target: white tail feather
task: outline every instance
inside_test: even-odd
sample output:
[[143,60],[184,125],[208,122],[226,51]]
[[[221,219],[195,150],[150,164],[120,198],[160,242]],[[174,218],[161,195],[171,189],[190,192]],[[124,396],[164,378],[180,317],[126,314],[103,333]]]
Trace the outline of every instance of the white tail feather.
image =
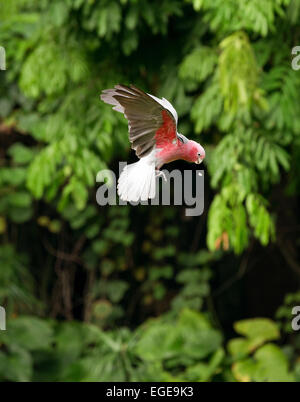
[[138,162],[125,166],[125,167],[120,176],[118,182],[118,194],[120,198],[124,201],[145,201],[149,198],[155,198],[155,161],[149,161],[149,158],[145,157],[146,158],[141,158]]

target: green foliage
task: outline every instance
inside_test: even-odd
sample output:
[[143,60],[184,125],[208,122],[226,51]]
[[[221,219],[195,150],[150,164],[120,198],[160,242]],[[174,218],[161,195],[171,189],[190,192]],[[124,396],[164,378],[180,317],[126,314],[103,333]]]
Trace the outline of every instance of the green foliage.
[[256,381],[254,382],[280,381],[284,382],[295,381],[295,375],[289,371],[288,361],[284,353],[277,345],[271,343],[263,344],[266,342],[278,339],[279,333],[276,325],[271,320],[263,319],[251,319],[242,321],[235,323],[235,328],[238,333],[246,336],[246,338],[237,338],[230,341],[228,347],[229,351],[233,357],[233,362],[232,370],[235,377],[238,381]]
[[274,22],[276,14],[283,15],[284,6],[288,5],[291,0],[256,0],[249,2],[245,0],[243,1],[236,0],[224,3],[220,0],[212,2],[208,0],[186,0],[192,3],[196,11],[204,11],[205,15],[204,20],[209,23],[212,30],[218,33],[226,34],[231,31],[236,31],[241,29],[245,29],[258,34],[265,37],[269,31],[274,29]]
[[[48,7],[30,2],[23,8],[12,0],[10,12],[3,10],[8,16],[0,34],[7,42],[7,48],[17,40],[16,35],[22,34],[22,43],[16,55],[8,53],[8,62],[13,62],[13,68],[8,70],[8,82],[18,81],[24,107],[12,116],[20,129],[30,133],[40,144],[37,148],[12,148],[10,152],[16,164],[27,165],[26,186],[35,198],[54,202],[60,212],[73,202],[79,210],[83,210],[89,201],[88,188],[93,186],[97,170],[105,168],[114,156],[120,156],[118,149],[126,144],[126,126],[120,116],[98,101],[98,94],[102,88],[128,79],[120,66],[126,70],[129,55],[138,48],[143,34],[143,23],[154,34],[167,35],[169,17],[180,18],[187,6],[180,2],[165,0],[154,7],[148,1],[134,2],[103,1],[98,4],[56,0]],[[289,171],[291,164],[290,156],[287,150],[300,130],[297,95],[300,84],[299,77],[287,64],[288,55],[278,55],[272,59],[271,44],[281,42],[282,23],[289,0],[268,0],[251,2],[239,1],[227,2],[190,1],[196,11],[194,18],[198,22],[198,11],[206,26],[199,29],[197,23],[191,32],[185,33],[187,44],[171,64],[169,52],[162,55],[161,83],[166,78],[161,90],[165,97],[173,98],[180,114],[188,112],[190,104],[196,133],[218,130],[221,135],[216,148],[208,158],[208,165],[212,178],[212,185],[218,192],[210,210],[208,230],[208,245],[211,250],[217,248],[224,233],[228,238],[228,245],[238,254],[245,249],[252,234],[265,245],[274,238],[274,221],[262,197],[260,202],[260,219],[253,219],[255,206],[236,208],[236,203],[228,203],[228,199],[258,199],[257,194],[265,191],[266,184],[279,180],[282,169]],[[115,49],[116,43],[121,43],[120,61],[116,62],[115,57],[98,59],[100,49]],[[204,45],[201,38],[210,29],[214,37]],[[30,219],[29,210],[20,212],[20,220]],[[201,92],[194,100],[185,91]],[[133,69],[131,75],[138,85],[139,74]],[[149,62],[149,78],[155,71]],[[257,39],[252,46],[251,39],[255,33]],[[85,111],[81,109],[85,101]],[[222,210],[218,216],[217,208]]]
[[[202,250],[194,254],[181,253],[178,258],[180,264],[185,268],[177,274],[176,281],[180,284],[182,284],[182,288],[177,295],[172,301],[172,309],[179,311],[183,308],[186,307],[197,310],[202,308],[207,297],[209,296],[210,288],[209,282],[212,276],[209,264],[217,260],[221,255],[217,253],[210,253],[204,250]],[[197,268],[199,265],[203,266],[201,270]]]
[[271,382],[293,382],[295,378],[293,374],[289,372],[287,359],[278,346],[271,344],[266,344],[254,353],[253,359],[247,359],[237,363],[234,365],[233,372],[236,378],[240,381]]
[[[225,380],[230,374],[228,363],[232,360],[232,374],[237,381],[294,381],[294,375],[289,371],[286,357],[277,345],[270,343],[264,343],[278,338],[279,334],[276,326],[271,320],[263,319],[246,320],[235,324],[237,332],[247,336],[247,339],[239,338],[231,340],[228,347],[231,356],[226,356],[220,332],[213,327],[209,319],[205,315],[185,308],[177,316],[166,315],[156,319],[151,319],[133,332],[123,328],[118,331],[103,331],[94,325],[72,322],[60,323],[27,316],[9,320],[7,330],[0,333],[0,343],[5,346],[5,352],[0,351],[0,379],[14,381],[142,381],[204,381]],[[242,342],[251,344],[251,348],[245,346]]]
[[[215,287],[227,277],[229,266],[236,268],[257,241],[264,247],[280,245],[288,255],[289,264],[296,271],[292,248],[282,245],[281,233],[291,233],[296,246],[298,229],[289,228],[297,216],[297,208],[282,217],[282,207],[292,203],[299,191],[300,131],[299,96],[300,74],[290,67],[291,50],[298,38],[299,0],[185,0],[138,0],[107,0],[95,1],[73,0],[5,0],[0,5],[0,46],[5,46],[7,70],[0,72],[0,303],[7,308],[8,332],[0,332],[0,379],[12,381],[139,381],[287,381],[300,379],[299,342],[290,331],[291,307],[299,301],[299,294],[288,295],[276,315],[287,338],[281,339],[276,324],[268,319],[242,320],[234,325],[240,337],[224,342],[228,335],[218,324],[232,318],[222,312],[223,298],[221,283],[221,301],[214,299]],[[205,146],[205,215],[188,220],[181,207],[98,207],[95,201],[97,172],[105,168],[116,170],[117,161],[130,159],[126,119],[99,100],[100,91],[119,83],[132,84],[172,102],[179,114],[179,131]],[[280,220],[290,218],[281,232]],[[242,300],[235,298],[235,308],[239,309]],[[261,257],[255,253],[254,266]]]
[[224,108],[234,114],[236,114],[238,108],[242,108],[245,106],[250,107],[250,103],[254,95],[257,83],[257,77],[258,69],[256,63],[255,57],[247,36],[243,33],[238,32],[224,39],[220,44],[220,48],[222,52],[219,58],[219,83],[221,92],[224,97]]
[[10,313],[16,309],[20,308],[24,309],[24,305],[30,311],[33,307],[37,308],[38,304],[36,299],[33,294],[35,282],[27,266],[28,260],[23,254],[17,254],[13,246],[7,244],[0,247],[0,263],[1,267],[0,274],[0,299],[6,302],[7,312]]
[[175,323],[168,319],[164,320],[160,319],[150,321],[144,325],[140,330],[140,336],[135,348],[137,354],[141,359],[149,364],[158,364],[158,366],[166,370],[165,377],[171,379],[179,381],[193,379],[197,381],[207,381],[212,377],[222,360],[224,355],[221,345],[222,338],[219,333],[215,330],[204,316],[191,310],[186,309],[181,312]]
[[70,380],[85,381],[105,381],[144,380],[159,379],[163,380],[172,379],[182,380],[194,378],[198,381],[208,380],[213,376],[223,360],[224,352],[221,347],[221,337],[204,316],[189,310],[184,310],[179,316],[175,323],[168,318],[162,318],[156,321],[151,321],[144,327],[139,328],[136,333],[130,333],[127,329],[123,329],[118,332],[103,332],[94,326],[72,322],[61,324],[53,322],[48,322],[32,317],[24,317],[15,319],[8,322],[8,331],[0,334],[1,343],[5,345],[7,352],[0,355],[0,379],[23,381],[29,380],[66,381]]
[[179,68],[179,77],[183,79],[190,79],[195,81],[202,82],[209,77],[214,70],[215,65],[216,65],[218,60],[216,52],[212,48],[202,46],[198,48],[193,49],[192,52],[185,57]]
[[245,336],[247,338],[235,338],[229,341],[228,348],[230,352],[233,356],[237,356],[242,357],[247,354],[252,352],[267,341],[279,339],[279,332],[277,326],[271,320],[265,319],[258,319],[250,319],[237,322],[234,327],[237,333]]

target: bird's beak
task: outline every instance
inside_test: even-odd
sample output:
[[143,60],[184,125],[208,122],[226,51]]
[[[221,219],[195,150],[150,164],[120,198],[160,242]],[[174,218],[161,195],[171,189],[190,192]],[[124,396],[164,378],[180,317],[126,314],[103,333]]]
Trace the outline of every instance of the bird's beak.
[[199,156],[198,157],[197,161],[194,162],[197,164],[201,164],[204,158],[205,157]]

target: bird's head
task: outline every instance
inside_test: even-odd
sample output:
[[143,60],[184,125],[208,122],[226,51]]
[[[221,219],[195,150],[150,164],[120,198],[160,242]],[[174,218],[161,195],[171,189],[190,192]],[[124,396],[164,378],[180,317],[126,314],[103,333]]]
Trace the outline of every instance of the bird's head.
[[198,143],[192,140],[188,140],[185,136],[179,133],[177,133],[178,139],[179,139],[180,151],[182,159],[186,160],[186,161],[199,164],[202,163],[202,162],[205,157],[205,151],[203,147]]
[[191,139],[187,145],[188,151],[188,161],[198,164],[202,163],[202,162],[205,157],[205,151],[203,147],[198,143],[192,140]]

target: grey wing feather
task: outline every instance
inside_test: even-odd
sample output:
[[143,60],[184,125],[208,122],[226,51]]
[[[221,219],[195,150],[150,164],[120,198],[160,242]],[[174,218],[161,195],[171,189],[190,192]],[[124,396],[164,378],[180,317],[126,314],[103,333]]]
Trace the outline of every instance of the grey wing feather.
[[[152,97],[132,85],[128,87],[124,85],[116,85],[113,89],[109,89],[102,91],[101,98],[104,102],[113,105],[113,109],[124,114],[128,121],[129,131],[129,139],[132,145],[131,145],[139,158],[143,157],[150,153],[155,146],[155,135],[157,131],[164,124],[163,120],[162,111],[166,109]],[[168,112],[173,119],[176,128],[176,123],[172,114],[168,110]]]

